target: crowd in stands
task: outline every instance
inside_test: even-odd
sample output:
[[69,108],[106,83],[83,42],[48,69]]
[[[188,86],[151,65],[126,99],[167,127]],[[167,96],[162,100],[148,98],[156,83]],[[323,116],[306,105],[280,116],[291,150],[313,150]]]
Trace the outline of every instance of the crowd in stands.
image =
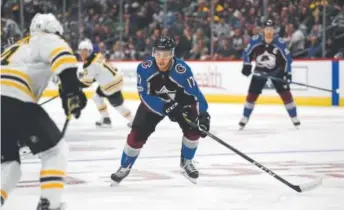
[[[173,36],[176,42],[175,52],[177,56],[187,60],[224,59],[241,59],[243,50],[252,36],[261,33],[263,24],[267,17],[275,21],[277,34],[283,38],[294,58],[320,58],[323,54],[323,35],[326,34],[324,56],[330,58],[343,56],[344,50],[344,1],[336,0],[329,1],[325,0],[121,0],[24,0],[24,21],[21,25],[19,0],[9,0],[4,4],[1,20],[1,34],[2,48],[12,40],[27,35],[31,18],[38,12],[50,12],[56,15],[63,24],[65,31],[64,37],[76,51],[79,40],[89,38],[94,44],[95,50],[103,53],[110,60],[132,60],[141,59],[151,54],[152,45],[155,39],[161,35]],[[326,5],[326,27],[323,26],[323,5]]]

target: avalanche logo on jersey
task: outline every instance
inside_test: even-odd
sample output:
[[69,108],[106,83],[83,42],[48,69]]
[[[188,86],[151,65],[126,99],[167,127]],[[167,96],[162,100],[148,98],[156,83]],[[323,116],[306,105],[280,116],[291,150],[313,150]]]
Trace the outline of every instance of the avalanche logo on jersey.
[[257,55],[256,62],[257,67],[270,69],[274,69],[276,65],[276,57],[275,55],[270,53],[266,51],[264,53],[258,56]]
[[147,60],[143,62],[142,65],[143,68],[146,69],[151,67],[153,63],[151,60]]
[[176,92],[177,91],[171,91],[167,89],[165,85],[163,86],[162,87],[159,91],[157,91],[155,90],[156,95],[160,97],[163,100],[167,102],[169,102],[171,99],[174,100]]
[[181,64],[177,64],[175,67],[176,72],[180,74],[182,74],[186,72],[186,70],[185,66],[184,66]]

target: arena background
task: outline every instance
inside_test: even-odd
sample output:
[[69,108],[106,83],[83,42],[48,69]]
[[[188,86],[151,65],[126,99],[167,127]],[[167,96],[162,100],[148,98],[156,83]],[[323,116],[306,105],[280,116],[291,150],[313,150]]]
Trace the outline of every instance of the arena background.
[[[90,38],[94,44],[94,50],[102,53],[109,60],[120,69],[125,78],[124,96],[128,99],[138,99],[136,92],[136,77],[135,72],[137,64],[143,59],[151,54],[152,43],[160,35],[166,35],[173,36],[177,43],[176,52],[177,56],[188,61],[203,91],[210,102],[243,103],[246,95],[249,79],[241,75],[241,60],[242,52],[253,35],[261,33],[262,24],[267,17],[271,18],[275,21],[277,32],[285,41],[294,59],[292,67],[294,81],[330,89],[339,89],[339,93],[332,93],[296,86],[292,87],[297,105],[325,105],[344,106],[344,63],[342,59],[344,50],[344,7],[342,1],[290,0],[217,0],[212,1],[202,0],[160,0],[155,1],[133,0],[6,0],[2,2],[1,27],[1,52],[7,46],[19,39],[28,35],[28,30],[31,19],[37,12],[46,13],[52,12],[62,23],[65,31],[64,36],[75,51],[81,39]],[[268,82],[264,93],[257,103],[271,104],[282,103]],[[57,95],[56,87],[52,82],[43,96],[50,97]],[[88,95],[93,94],[94,86],[87,90]]]

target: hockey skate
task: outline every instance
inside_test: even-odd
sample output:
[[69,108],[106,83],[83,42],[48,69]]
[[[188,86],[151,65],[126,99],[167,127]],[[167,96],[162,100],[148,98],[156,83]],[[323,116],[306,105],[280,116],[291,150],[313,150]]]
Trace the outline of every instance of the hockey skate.
[[109,117],[105,117],[103,118],[102,118],[94,124],[98,127],[107,128],[108,128],[112,127],[112,123],[110,118]]
[[36,209],[37,210],[63,210],[65,209],[65,205],[64,203],[60,204],[61,205],[57,208],[51,209],[53,208],[49,208],[50,204],[49,200],[45,198],[41,198]]
[[300,125],[301,124],[299,119],[297,117],[293,117],[291,118],[292,122],[297,129],[299,129]]
[[111,175],[111,179],[115,182],[114,183],[110,185],[113,186],[120,183],[120,182],[130,174],[130,169],[129,167],[127,168],[120,167],[117,171],[118,172],[116,172]]
[[190,181],[195,184],[196,184],[197,180],[199,176],[199,172],[195,166],[192,160],[188,160],[181,157],[180,164],[181,169],[182,169],[181,173]]
[[239,123],[240,128],[238,129],[243,130],[247,123],[249,119],[249,118],[244,116],[244,118],[243,116]]

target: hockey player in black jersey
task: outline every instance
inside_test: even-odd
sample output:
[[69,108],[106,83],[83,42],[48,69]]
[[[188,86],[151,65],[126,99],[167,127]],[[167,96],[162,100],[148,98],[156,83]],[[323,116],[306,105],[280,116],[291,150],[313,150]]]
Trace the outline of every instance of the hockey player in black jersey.
[[[253,36],[248,46],[244,51],[243,56],[244,64],[242,70],[242,75],[249,76],[252,72],[252,68],[251,61],[255,60],[256,64],[254,72],[259,74],[271,76],[283,79],[290,82],[292,79],[291,67],[292,59],[283,39],[275,35],[275,30],[273,21],[269,19],[265,22],[265,26],[263,35],[259,35]],[[260,77],[253,74],[249,88],[243,113],[243,116],[239,124],[242,130],[247,123],[254,108],[255,103],[261,93],[267,81],[266,77]],[[297,116],[297,109],[291,93],[289,84],[283,83],[279,81],[271,80],[277,92],[280,96],[294,125],[297,127],[301,124]]]

